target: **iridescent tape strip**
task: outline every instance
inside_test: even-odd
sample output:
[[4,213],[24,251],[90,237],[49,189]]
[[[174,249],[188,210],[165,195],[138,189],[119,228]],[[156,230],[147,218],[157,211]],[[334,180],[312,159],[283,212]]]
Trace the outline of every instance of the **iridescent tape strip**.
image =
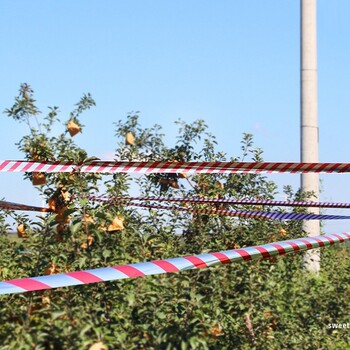
[[81,198],[87,198],[91,200],[98,199],[103,199],[111,202],[118,203],[126,201],[150,201],[163,202],[198,203],[231,204],[254,205],[279,206],[302,207],[336,208],[350,208],[350,203],[343,203],[321,202],[299,201],[277,201],[273,200],[253,199],[225,199],[203,198],[196,197],[194,198],[189,197],[185,198],[167,197],[126,197],[106,195],[88,195],[86,196],[81,196]]
[[[142,203],[136,203],[128,197],[120,198],[120,202],[116,199],[109,199],[91,196],[86,196],[83,198],[87,198],[104,203],[116,204],[117,203],[125,205],[142,207],[142,208],[181,211],[191,212],[199,214],[220,215],[235,217],[252,218],[282,220],[337,220],[350,219],[350,216],[340,215],[312,214],[302,213],[288,213],[270,212],[252,211],[230,210],[217,208],[205,209],[198,209],[175,206],[165,206]],[[44,208],[9,202],[4,201],[0,201],[0,209],[11,210],[35,211],[44,212],[52,212],[51,208]],[[225,203],[223,202],[203,201],[193,201],[199,203]],[[144,198],[141,200],[149,200],[152,198]],[[185,200],[180,200],[180,202],[190,202]],[[160,198],[153,198],[156,202]],[[174,199],[169,202],[177,201]]]
[[50,289],[55,288],[118,280],[160,274],[179,272],[185,270],[190,270],[209,267],[214,265],[268,258],[289,253],[304,251],[311,249],[328,246],[337,243],[342,243],[350,240],[350,233],[339,233],[281,241],[262,245],[218,252],[159,260],[101,268],[43,276],[16,279],[0,282],[0,294],[8,294]]
[[[169,210],[190,212],[196,214],[221,215],[234,217],[249,218],[261,219],[286,220],[339,220],[350,219],[350,216],[340,215],[312,214],[313,213],[294,213],[272,212],[248,211],[233,210],[219,209],[215,208],[209,209],[195,209],[183,207],[175,206],[164,206],[142,203],[129,202],[125,202],[121,205],[135,206],[144,208],[153,209]],[[110,203],[102,199],[94,199],[97,201],[101,202]]]
[[180,162],[158,161],[139,162],[135,161],[95,161],[86,163],[74,164],[71,162],[44,162],[17,160],[4,160],[0,162],[0,172],[44,172],[48,173],[59,172],[105,173],[188,173],[219,173],[223,174],[242,173],[342,173],[346,173],[350,172],[350,163],[303,163],[281,162]]

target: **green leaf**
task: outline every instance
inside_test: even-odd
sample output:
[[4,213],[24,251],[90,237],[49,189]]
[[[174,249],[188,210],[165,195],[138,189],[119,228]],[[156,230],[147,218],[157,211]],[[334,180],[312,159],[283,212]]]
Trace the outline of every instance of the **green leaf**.
[[105,249],[102,254],[104,258],[106,258],[110,257],[112,252],[110,251],[112,250],[106,249]]
[[79,201],[79,203],[81,207],[85,207],[89,202],[89,199],[87,198],[80,198]]
[[80,230],[82,226],[82,222],[81,221],[77,223],[70,226],[71,233],[74,235]]

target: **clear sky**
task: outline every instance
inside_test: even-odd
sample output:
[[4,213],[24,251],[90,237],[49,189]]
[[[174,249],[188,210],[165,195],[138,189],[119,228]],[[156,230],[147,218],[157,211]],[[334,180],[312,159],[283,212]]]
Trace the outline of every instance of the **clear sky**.
[[[116,142],[112,123],[124,118],[129,111],[141,110],[141,122],[147,128],[156,123],[163,125],[169,144],[174,144],[174,121],[180,118],[189,121],[204,119],[219,142],[219,148],[231,156],[239,156],[242,133],[249,132],[255,135],[255,144],[263,149],[265,161],[299,161],[300,77],[300,0],[178,0],[174,1],[154,0],[73,0],[47,1],[1,0],[0,5],[0,111],[11,106],[21,83],[26,82],[35,90],[35,96],[44,115],[48,106],[60,106],[62,120],[68,119],[68,114],[83,93],[91,92],[98,106],[83,116],[82,121],[86,126],[83,133],[76,136],[76,142],[91,154],[104,158],[111,158]],[[318,0],[318,42],[320,162],[349,162],[348,148],[350,105],[350,45],[349,0]],[[40,204],[40,199],[29,182],[23,182],[21,174],[0,174],[0,197],[28,204]],[[0,159],[22,159],[15,144],[26,131],[25,125],[19,125],[4,114],[1,118]],[[322,175],[323,187],[322,200],[348,203],[350,196],[349,175]],[[299,185],[299,175],[279,174],[270,177],[280,185],[291,184],[296,190]],[[326,232],[349,231],[350,221],[327,222]],[[348,211],[333,210],[328,213],[344,214]]]

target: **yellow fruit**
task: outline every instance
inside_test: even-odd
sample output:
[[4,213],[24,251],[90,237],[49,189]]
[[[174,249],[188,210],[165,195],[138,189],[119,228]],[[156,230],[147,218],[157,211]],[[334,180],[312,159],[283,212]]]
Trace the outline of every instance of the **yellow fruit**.
[[175,180],[170,180],[169,183],[170,186],[174,188],[179,189],[179,186],[177,181]]
[[222,190],[224,189],[224,184],[219,181],[216,181],[216,187]]
[[94,221],[92,217],[90,215],[86,214],[83,216],[83,222],[88,223],[94,223]]
[[59,272],[58,268],[57,268],[56,264],[52,263],[51,264],[51,265],[47,267],[44,271],[44,274],[47,275],[51,275]]
[[44,174],[39,172],[34,172],[32,176],[32,184],[35,186],[41,185],[45,185],[46,183],[46,178]]
[[71,121],[73,120],[69,121],[67,125],[67,129],[71,137],[73,137],[78,133],[79,133],[81,129],[80,126],[73,121]]
[[49,296],[42,296],[42,305],[45,306],[49,306],[51,304],[51,300],[50,300]]
[[283,237],[286,236],[287,232],[285,229],[281,228],[278,233],[279,233],[279,235]]
[[118,216],[116,216],[113,220],[111,224],[108,227],[107,231],[120,231],[124,229],[124,225],[123,224],[124,220],[125,219]]
[[56,210],[56,203],[54,199],[53,198],[49,198],[48,203],[49,209],[50,209],[55,212]]
[[168,185],[169,184],[169,180],[165,178],[160,178],[159,180],[159,184],[164,185]]
[[93,236],[89,235],[87,237],[87,242],[83,242],[80,247],[82,248],[80,249],[87,249],[88,246],[91,246],[94,240]]
[[63,207],[61,208],[56,210],[55,212],[57,213],[55,219],[56,222],[62,224],[68,224],[70,220],[70,217],[65,215],[65,211],[69,209],[67,207]]
[[94,240],[93,236],[89,235],[87,237],[87,242],[89,246],[92,245],[92,244]]
[[56,213],[60,213],[64,207],[64,204],[67,200],[69,196],[69,193],[70,192],[61,190],[58,195],[56,192],[52,197],[50,197],[48,201],[48,205],[51,210]]
[[69,196],[70,194],[67,190],[61,189],[61,195],[64,201],[68,201],[69,200]]
[[210,332],[211,334],[214,338],[224,335],[224,334],[220,326],[214,326],[211,330]]
[[96,343],[90,346],[89,350],[107,350],[106,346],[101,342],[97,342],[99,343]]
[[135,138],[132,132],[127,132],[125,140],[126,145],[134,145],[135,143]]
[[17,234],[19,238],[23,238],[26,233],[26,229],[24,224],[19,224],[17,228]]
[[264,317],[266,318],[270,318],[272,315],[272,311],[270,310],[268,310],[264,312]]

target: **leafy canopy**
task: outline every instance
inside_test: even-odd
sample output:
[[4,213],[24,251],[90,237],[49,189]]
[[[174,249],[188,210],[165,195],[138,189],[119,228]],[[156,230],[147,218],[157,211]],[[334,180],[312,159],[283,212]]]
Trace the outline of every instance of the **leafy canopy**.
[[[319,277],[308,276],[301,268],[302,257],[298,254],[278,258],[150,277],[5,296],[0,296],[0,339],[3,349],[87,349],[104,345],[108,349],[334,349],[345,348],[349,338],[348,329],[331,330],[327,324],[349,322],[349,247],[332,247],[322,251],[322,269]],[[199,174],[187,177],[182,174],[157,174],[140,176],[84,174],[78,172],[70,174],[44,174],[46,183],[36,187],[56,212],[35,218],[9,211],[0,211],[0,279],[4,280],[151,260],[242,247],[303,236],[300,222],[281,223],[270,220],[244,219],[195,213],[134,208],[120,203],[100,203],[81,199],[84,195],[104,192],[114,196],[130,195],[136,191],[143,196],[273,199],[276,193],[276,185],[260,174]],[[161,126],[143,127],[138,111],[115,123],[115,135],[119,141],[115,154],[117,160],[219,161],[232,160],[262,161],[262,150],[254,147],[252,134],[243,134],[242,155],[230,158],[223,152],[217,151],[217,142],[202,119],[190,123],[180,120],[174,122],[178,128],[176,145],[165,145]],[[96,104],[89,94],[83,96],[64,123],[61,134],[53,134],[53,126],[60,123],[58,106],[49,108],[45,118],[39,111],[30,86],[23,83],[13,105],[4,112],[15,121],[28,123],[29,131],[17,144],[25,159],[32,160],[85,162],[94,158],[78,145],[67,130],[69,122],[73,121],[83,131],[82,114]],[[19,239],[9,235],[8,214],[24,229]],[[301,199],[304,195],[285,187],[289,199]],[[224,206],[233,209],[253,209],[242,205]],[[192,209],[211,208],[211,204],[198,204]],[[25,181],[33,181],[33,174],[24,174]],[[256,205],[255,210],[271,210]],[[111,226],[116,217],[119,224]]]

